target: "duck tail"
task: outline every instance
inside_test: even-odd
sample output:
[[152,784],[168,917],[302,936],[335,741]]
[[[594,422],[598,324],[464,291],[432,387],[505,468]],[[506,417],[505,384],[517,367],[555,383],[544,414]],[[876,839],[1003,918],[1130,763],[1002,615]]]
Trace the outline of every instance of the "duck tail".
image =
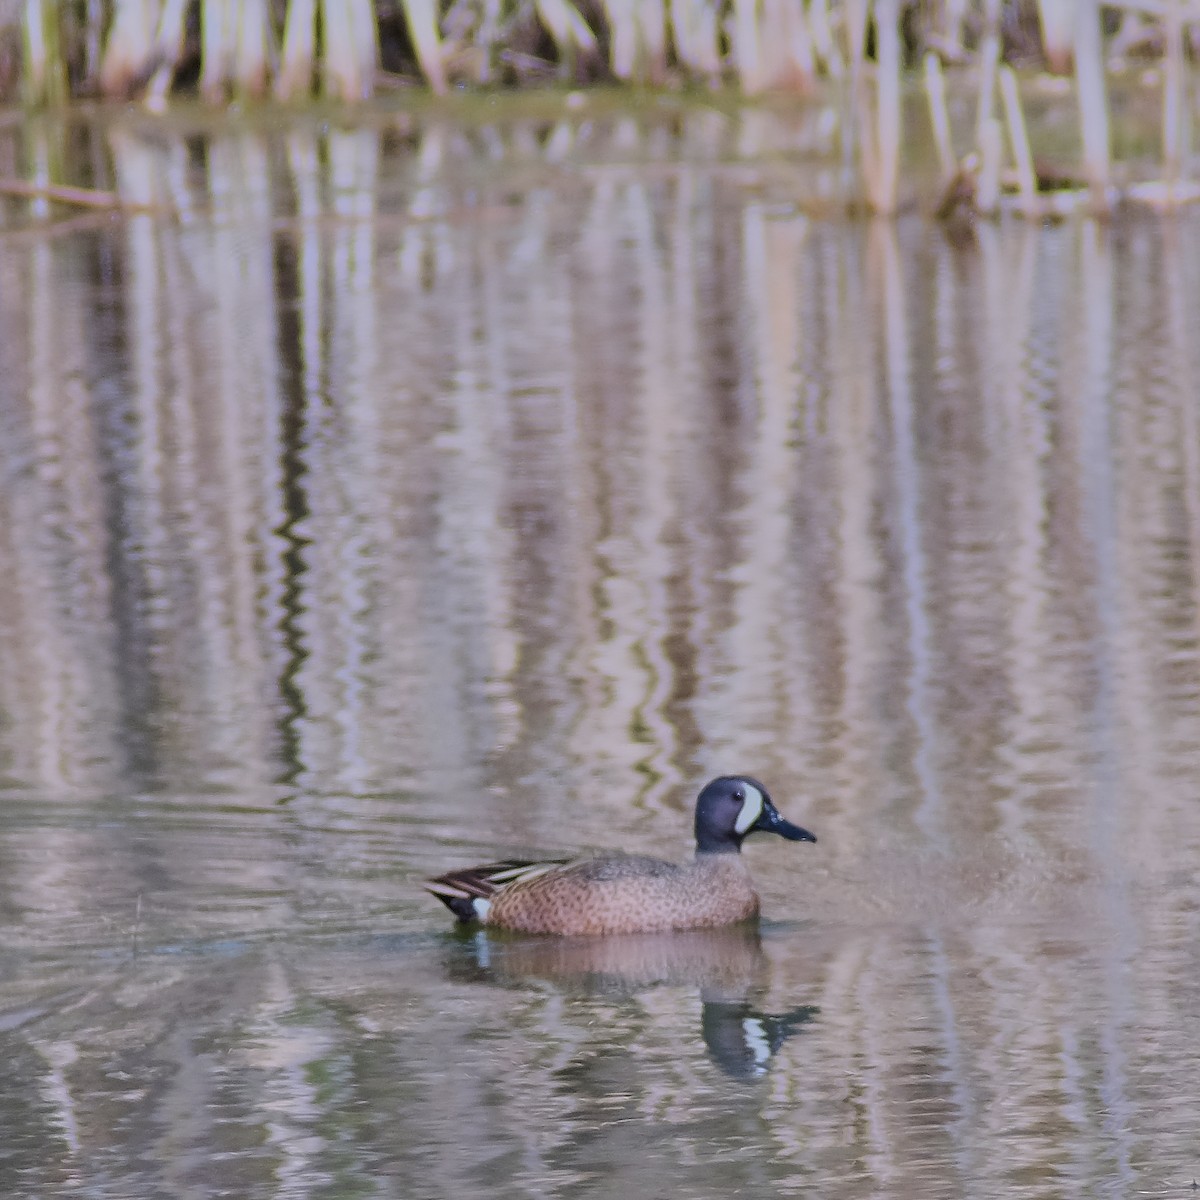
[[484,919],[494,894],[523,880],[534,877],[559,866],[561,862],[504,860],[455,871],[424,881],[424,888],[443,902],[460,921],[467,922]]

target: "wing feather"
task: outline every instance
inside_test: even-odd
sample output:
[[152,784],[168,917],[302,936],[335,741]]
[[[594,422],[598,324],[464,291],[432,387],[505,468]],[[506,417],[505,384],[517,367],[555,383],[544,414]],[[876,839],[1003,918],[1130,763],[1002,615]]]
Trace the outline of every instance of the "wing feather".
[[425,881],[423,887],[437,897],[463,919],[469,920],[476,916],[474,904],[475,900],[490,900],[497,892],[518,886],[530,880],[562,867],[568,860],[502,860],[451,872]]

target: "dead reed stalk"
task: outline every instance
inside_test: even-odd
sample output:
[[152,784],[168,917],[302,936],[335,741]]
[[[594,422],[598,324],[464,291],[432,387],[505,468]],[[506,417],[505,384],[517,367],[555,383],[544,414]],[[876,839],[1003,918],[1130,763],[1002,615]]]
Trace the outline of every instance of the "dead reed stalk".
[[946,99],[945,81],[940,60],[937,55],[930,52],[924,57],[924,82],[936,152],[938,156],[942,188],[946,186],[958,171],[958,163],[952,147],[949,116]]
[[1010,67],[1004,66],[999,73],[999,79],[1010,143],[1017,172],[1020,211],[1030,219],[1040,216],[1041,208],[1037,192],[1037,181],[1016,76]]
[[1083,170],[1091,191],[1092,208],[1097,211],[1107,211],[1109,207],[1110,155],[1110,139],[1100,11],[1094,0],[1076,0],[1075,27],[1075,77],[1080,115],[1083,150]]
[[23,71],[22,90],[26,103],[34,105],[56,105],[65,101],[68,94],[66,72],[60,45],[60,28],[55,0],[27,0],[22,28]]

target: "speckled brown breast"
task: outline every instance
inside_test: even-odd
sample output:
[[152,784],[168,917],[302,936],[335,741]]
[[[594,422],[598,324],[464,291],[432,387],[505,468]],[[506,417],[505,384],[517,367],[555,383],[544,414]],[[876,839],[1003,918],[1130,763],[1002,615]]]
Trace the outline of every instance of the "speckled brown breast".
[[758,915],[759,902],[745,866],[738,854],[698,854],[693,862],[679,866],[656,859],[637,856],[608,856],[576,862],[503,889],[493,898],[485,921],[490,926],[535,933],[572,934],[613,934],[706,928],[732,924]]

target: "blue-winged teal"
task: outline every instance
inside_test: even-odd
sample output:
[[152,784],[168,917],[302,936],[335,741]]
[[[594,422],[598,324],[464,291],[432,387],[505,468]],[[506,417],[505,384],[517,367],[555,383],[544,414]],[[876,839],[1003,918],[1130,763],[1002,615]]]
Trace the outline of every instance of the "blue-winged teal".
[[757,916],[760,902],[739,852],[744,838],[754,832],[771,832],[793,841],[817,842],[814,834],[783,819],[760,782],[745,776],[722,776],[709,783],[698,795],[695,813],[696,852],[693,861],[679,866],[652,857],[612,854],[575,860],[494,862],[426,880],[425,887],[449,907],[461,921],[478,921],[489,926],[534,933],[574,934],[612,934],[707,928],[730,924]]

